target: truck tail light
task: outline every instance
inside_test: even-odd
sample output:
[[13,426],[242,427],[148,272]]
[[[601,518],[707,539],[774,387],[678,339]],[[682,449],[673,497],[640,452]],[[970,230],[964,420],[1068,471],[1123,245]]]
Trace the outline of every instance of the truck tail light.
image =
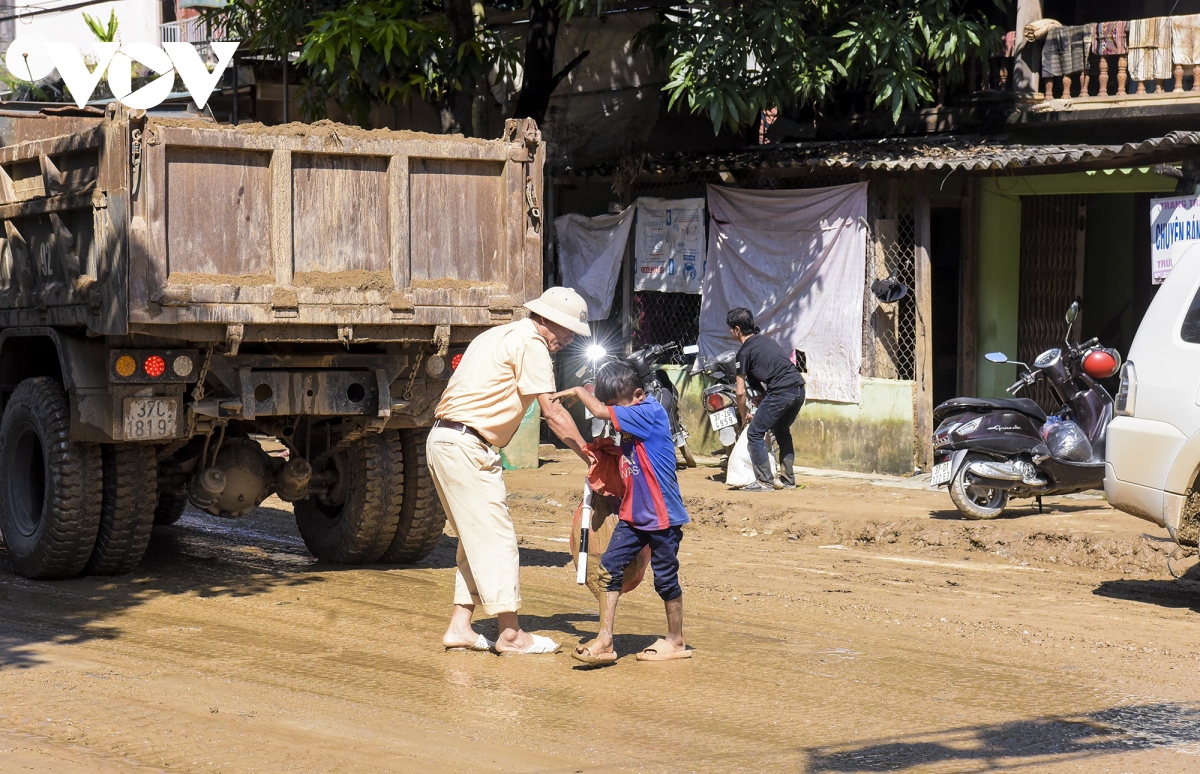
[[155,378],[159,377],[165,372],[165,362],[163,358],[157,355],[151,355],[144,360],[143,365],[143,369],[148,376]]
[[137,369],[137,361],[132,357],[128,355],[122,355],[116,361],[113,368],[119,377],[126,378],[133,376]]
[[191,375],[194,368],[194,361],[189,355],[179,355],[173,360],[172,369],[177,376],[185,378]]
[[1119,379],[1119,386],[1115,400],[1115,413],[1124,416],[1134,416],[1137,388],[1137,380],[1133,362],[1127,361],[1121,368]]
[[451,359],[451,368],[453,372],[458,368],[463,356],[463,353],[456,353]]

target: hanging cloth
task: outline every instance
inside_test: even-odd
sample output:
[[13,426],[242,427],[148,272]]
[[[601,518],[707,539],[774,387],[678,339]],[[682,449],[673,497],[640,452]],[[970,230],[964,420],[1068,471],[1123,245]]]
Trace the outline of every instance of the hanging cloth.
[[1054,27],[1048,31],[1042,51],[1042,77],[1057,77],[1079,72],[1087,68],[1091,45],[1093,25],[1077,25],[1069,27]]
[[575,214],[568,214],[555,219],[555,225],[559,262],[564,285],[577,291],[587,302],[589,321],[606,320],[610,313],[617,280],[633,220],[634,207],[630,206],[620,213],[591,217]]
[[1165,80],[1173,77],[1173,69],[1171,60],[1172,50],[1172,25],[1169,17],[1154,17],[1152,18],[1130,20],[1128,26],[1128,67],[1129,77],[1135,81]]
[[705,203],[703,198],[675,200],[647,197],[636,200],[637,212],[634,247],[635,267],[633,290],[699,294],[705,258],[705,233],[704,229]]
[[788,349],[806,353],[808,398],[847,403],[860,403],[866,244],[867,182],[823,188],[794,190],[746,190],[708,186],[710,224],[707,263],[702,292],[699,345],[702,356],[710,358],[737,347],[725,322],[727,311],[738,306],[750,309],[763,333]]
[[1010,58],[1015,56],[1016,46],[1016,31],[1007,31],[1001,40],[1000,57]]
[[1171,17],[1172,59],[1174,63],[1182,65],[1195,65],[1200,64],[1200,14],[1192,14]]
[[1126,43],[1127,31],[1127,22],[1122,21],[1104,22],[1096,24],[1093,34],[1094,44],[1096,53],[1101,56],[1122,55],[1127,53]]

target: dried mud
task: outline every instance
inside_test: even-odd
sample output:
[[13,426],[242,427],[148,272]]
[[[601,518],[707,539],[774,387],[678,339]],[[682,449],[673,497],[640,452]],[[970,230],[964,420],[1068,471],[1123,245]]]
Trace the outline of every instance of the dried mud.
[[486,145],[491,141],[479,138],[468,138],[461,135],[437,135],[407,130],[377,129],[366,129],[325,119],[309,123],[295,122],[270,126],[259,123],[243,123],[235,126],[197,119],[149,118],[148,126],[156,126],[229,131],[258,136],[276,136],[300,138],[312,137],[334,142],[345,140],[407,140],[422,139]]
[[[274,498],[245,520],[223,520],[189,511],[177,526],[156,528],[146,560],[130,576],[33,583],[0,569],[4,622],[0,629],[0,770],[103,771],[551,771],[977,772],[981,771],[1186,772],[1200,767],[1200,649],[1195,635],[1200,607],[1200,571],[1175,581],[1166,571],[1164,533],[1094,499],[1054,498],[1041,516],[1027,506],[991,523],[958,520],[944,492],[927,492],[904,480],[801,475],[804,489],[758,495],[727,491],[704,464],[679,474],[694,523],[686,529],[681,551],[687,637],[695,658],[667,664],[639,664],[632,655],[662,633],[663,607],[648,581],[622,600],[617,622],[617,665],[585,671],[566,655],[514,658],[441,652],[440,639],[453,599],[455,540],[448,535],[430,557],[415,567],[343,568],[315,563],[301,544],[289,506]],[[582,481],[582,465],[556,451],[539,470],[506,472],[522,558],[523,626],[571,646],[595,636],[596,600],[575,582],[566,540]],[[480,615],[478,631],[495,636],[495,619]]]
[[371,272],[364,270],[351,270],[338,272],[295,272],[294,285],[307,287],[319,292],[332,292],[350,290],[365,291],[369,290],[380,291],[389,291],[393,289],[393,279],[390,271]]
[[200,273],[174,272],[168,276],[167,284],[180,286],[193,285],[222,285],[245,286],[262,286],[274,284],[275,276],[266,274],[244,275],[235,275]]

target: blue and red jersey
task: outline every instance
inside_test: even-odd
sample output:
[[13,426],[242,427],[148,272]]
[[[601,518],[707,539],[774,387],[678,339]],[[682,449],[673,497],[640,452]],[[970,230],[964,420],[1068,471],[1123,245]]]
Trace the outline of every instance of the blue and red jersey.
[[626,486],[618,517],[637,529],[655,531],[688,523],[690,519],[682,501],[676,474],[676,453],[667,412],[655,398],[648,396],[641,402],[630,406],[610,406],[613,427],[620,432],[620,445],[622,453],[621,474]]

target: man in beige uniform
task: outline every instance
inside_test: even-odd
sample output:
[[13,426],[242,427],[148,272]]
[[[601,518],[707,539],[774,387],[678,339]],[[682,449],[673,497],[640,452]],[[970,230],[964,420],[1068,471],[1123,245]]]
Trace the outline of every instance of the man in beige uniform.
[[[548,638],[522,632],[516,611],[521,607],[517,538],[507,506],[500,456],[492,447],[505,447],[511,440],[529,406],[536,398],[549,428],[581,456],[583,441],[566,409],[548,399],[556,391],[550,354],[570,344],[576,334],[590,336],[584,300],[570,288],[554,287],[527,304],[531,317],[494,328],[477,337],[466,350],[436,409],[436,421],[427,441],[428,466],[449,522],[459,539],[453,616],[442,642],[447,649],[496,650],[502,653],[538,654],[555,652],[559,645]],[[471,622],[476,605],[499,620],[499,637],[494,644],[473,630]]]

